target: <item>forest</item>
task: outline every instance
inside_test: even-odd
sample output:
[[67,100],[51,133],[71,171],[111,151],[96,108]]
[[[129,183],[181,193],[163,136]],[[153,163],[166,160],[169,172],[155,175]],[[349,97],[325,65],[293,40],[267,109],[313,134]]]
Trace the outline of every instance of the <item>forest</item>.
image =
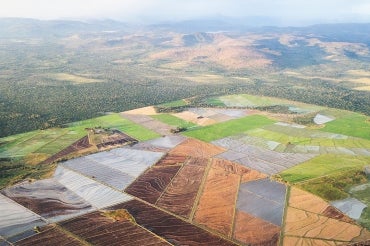
[[1,19],[0,24],[3,28],[0,37],[0,137],[33,130],[58,126],[62,127],[66,123],[103,115],[109,112],[119,112],[148,105],[153,105],[184,98],[196,97],[200,103],[203,97],[208,96],[243,93],[284,98],[308,103],[360,112],[370,115],[370,97],[369,86],[370,35],[363,33],[350,37],[353,26],[344,25],[340,32],[324,34],[325,26],[310,27],[297,29],[291,28],[276,28],[253,30],[243,30],[218,33],[208,32],[206,27],[193,33],[185,33],[175,27],[141,27],[136,29],[125,24],[107,21],[103,22],[86,23],[63,21],[39,21],[12,19]]

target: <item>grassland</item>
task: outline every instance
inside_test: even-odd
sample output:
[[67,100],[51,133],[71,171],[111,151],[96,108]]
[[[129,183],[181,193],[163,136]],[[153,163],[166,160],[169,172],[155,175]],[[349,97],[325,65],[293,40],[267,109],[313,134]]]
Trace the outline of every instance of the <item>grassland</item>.
[[309,180],[336,173],[349,171],[352,170],[362,170],[362,168],[370,162],[370,157],[342,155],[324,154],[316,157],[306,162],[284,171],[279,175],[285,180],[292,184]]
[[176,127],[183,128],[189,128],[197,126],[194,123],[187,121],[181,119],[172,115],[168,114],[157,114],[159,115],[155,115],[151,116],[151,117],[169,125]]
[[221,138],[240,133],[253,129],[274,123],[274,121],[264,116],[257,115],[248,116],[240,119],[233,120],[199,128],[185,132],[184,135],[202,140],[208,142],[216,140]]
[[322,129],[325,131],[343,134],[347,135],[366,139],[370,140],[370,122],[369,117],[356,113],[351,113],[353,114],[346,115],[341,118],[335,120],[326,124],[326,126]]

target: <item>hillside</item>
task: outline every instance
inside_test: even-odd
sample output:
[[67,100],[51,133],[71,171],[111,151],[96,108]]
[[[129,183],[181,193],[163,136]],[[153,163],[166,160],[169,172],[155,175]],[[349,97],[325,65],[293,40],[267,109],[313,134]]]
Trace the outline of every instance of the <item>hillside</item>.
[[277,97],[370,114],[369,72],[369,24],[351,24],[319,25],[299,28],[249,27],[247,23],[237,25],[233,22],[221,21],[185,22],[147,26],[135,26],[110,20],[85,22],[73,21],[43,21],[28,19],[0,19],[1,72],[0,77],[0,137],[39,129],[43,129],[102,115],[107,112],[117,112],[189,97],[244,93]]

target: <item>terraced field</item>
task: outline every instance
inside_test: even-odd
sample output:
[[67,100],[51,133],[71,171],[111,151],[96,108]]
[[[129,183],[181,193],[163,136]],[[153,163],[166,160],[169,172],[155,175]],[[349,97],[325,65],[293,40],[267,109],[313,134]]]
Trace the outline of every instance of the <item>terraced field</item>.
[[[2,139],[1,154],[12,156],[28,155],[34,153],[44,154],[44,165],[76,153],[84,155],[58,163],[56,171],[48,180],[30,180],[0,190],[0,244],[29,245],[42,244],[49,245],[256,245],[365,245],[370,240],[369,223],[369,181],[363,171],[370,162],[370,142],[366,137],[349,135],[346,127],[325,131],[330,124],[349,124],[344,118],[351,113],[341,115],[334,110],[270,98],[262,98],[244,95],[212,99],[234,107],[248,104],[253,110],[240,108],[188,108],[182,113],[195,116],[199,122],[185,124],[179,114],[159,114],[151,107],[104,116],[93,120],[73,124],[67,128],[54,130],[49,136],[48,131],[28,133]],[[90,146],[89,138],[81,136],[85,128],[101,123],[116,128],[139,140],[131,145],[91,154],[83,154]],[[286,119],[292,119],[292,114],[255,110],[275,105],[286,105],[298,115],[313,114],[316,122],[305,126]],[[68,145],[51,154],[59,139],[71,139]],[[181,134],[171,134],[170,129],[178,126],[185,126],[189,129]],[[186,106],[185,101],[161,106],[168,107]],[[367,123],[359,122],[367,130]]]

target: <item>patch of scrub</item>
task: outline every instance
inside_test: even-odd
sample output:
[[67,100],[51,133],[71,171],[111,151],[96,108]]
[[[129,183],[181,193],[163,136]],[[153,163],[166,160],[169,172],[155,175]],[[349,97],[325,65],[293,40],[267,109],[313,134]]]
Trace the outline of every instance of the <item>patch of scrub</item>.
[[351,218],[356,219],[356,220],[360,218],[361,215],[363,210],[368,206],[355,198],[348,198],[346,199],[340,200],[331,202],[332,205],[347,215]]
[[317,114],[314,118],[313,120],[315,124],[319,125],[324,124],[326,123],[334,120],[334,118],[327,116],[319,114]]

